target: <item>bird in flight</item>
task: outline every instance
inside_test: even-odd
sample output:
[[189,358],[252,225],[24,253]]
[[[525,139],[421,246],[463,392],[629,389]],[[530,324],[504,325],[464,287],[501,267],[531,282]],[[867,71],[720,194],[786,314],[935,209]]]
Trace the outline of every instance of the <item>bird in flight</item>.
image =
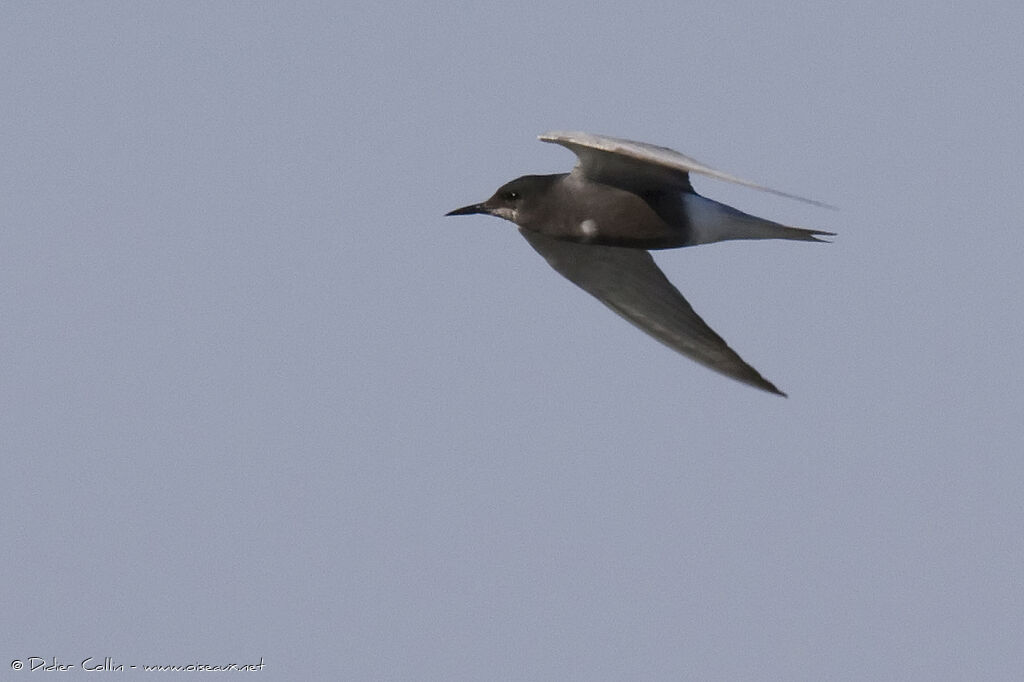
[[716,170],[666,147],[580,132],[549,132],[538,139],[564,146],[576,154],[579,163],[569,173],[524,176],[504,184],[488,200],[451,211],[447,215],[487,214],[509,220],[551,267],[643,331],[674,350],[726,376],[777,395],[786,395],[745,361],[705,323],[658,267],[648,250],[682,247],[733,239],[785,239],[819,242],[835,233],[786,226],[748,214],[695,193],[689,179],[692,172],[829,208],[827,204],[771,189]]

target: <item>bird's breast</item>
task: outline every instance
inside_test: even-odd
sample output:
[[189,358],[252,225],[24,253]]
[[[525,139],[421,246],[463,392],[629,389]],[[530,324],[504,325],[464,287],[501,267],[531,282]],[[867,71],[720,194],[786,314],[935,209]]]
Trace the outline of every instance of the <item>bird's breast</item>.
[[559,239],[591,244],[643,248],[664,248],[681,245],[685,242],[684,231],[664,219],[646,198],[633,192],[595,182],[577,183],[570,185],[557,203],[559,207],[557,218],[542,225],[526,227]]

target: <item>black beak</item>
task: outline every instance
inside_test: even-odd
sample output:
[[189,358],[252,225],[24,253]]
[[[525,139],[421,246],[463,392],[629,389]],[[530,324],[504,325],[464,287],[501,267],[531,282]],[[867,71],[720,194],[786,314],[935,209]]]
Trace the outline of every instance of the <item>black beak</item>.
[[479,214],[483,213],[485,214],[490,212],[482,203],[459,208],[451,211],[444,215],[448,216],[457,215]]

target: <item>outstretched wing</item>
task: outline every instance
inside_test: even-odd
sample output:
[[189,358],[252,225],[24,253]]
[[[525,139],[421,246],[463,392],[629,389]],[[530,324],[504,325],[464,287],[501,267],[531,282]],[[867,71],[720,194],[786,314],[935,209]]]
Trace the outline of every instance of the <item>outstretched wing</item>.
[[595,297],[625,319],[674,350],[718,372],[765,391],[785,396],[779,389],[763,377],[734,351],[697,314],[657,266],[649,252],[640,249],[584,244],[555,239],[536,232],[520,229],[522,234],[536,251],[541,254],[556,271]]
[[692,172],[827,208],[835,208],[827,204],[770,188],[714,169],[669,148],[628,140],[582,132],[552,131],[538,137],[542,141],[560,144],[575,153],[579,159],[576,169],[589,179],[635,190],[653,189],[661,187],[673,188],[684,191],[693,191],[688,174]]

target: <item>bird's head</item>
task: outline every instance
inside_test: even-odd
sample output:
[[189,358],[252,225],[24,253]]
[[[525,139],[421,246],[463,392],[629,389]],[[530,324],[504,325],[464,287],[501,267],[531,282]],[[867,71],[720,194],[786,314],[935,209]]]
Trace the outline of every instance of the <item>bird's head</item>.
[[555,175],[529,175],[512,180],[501,187],[485,202],[467,206],[449,212],[445,215],[487,214],[508,220],[520,226],[530,225],[535,217],[537,210],[554,181],[563,176]]

